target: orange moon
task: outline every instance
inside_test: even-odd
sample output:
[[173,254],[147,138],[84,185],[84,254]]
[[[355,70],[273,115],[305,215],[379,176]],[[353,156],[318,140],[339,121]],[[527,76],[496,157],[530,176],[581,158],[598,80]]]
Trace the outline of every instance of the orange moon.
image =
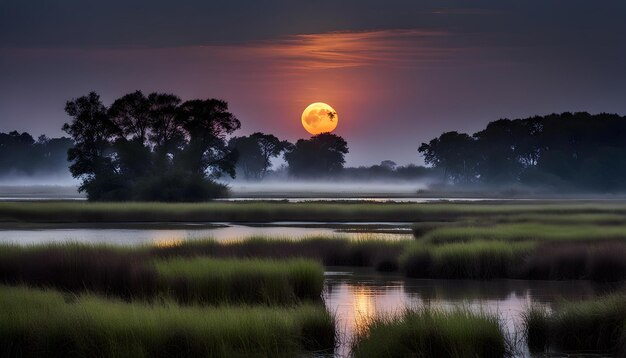
[[302,124],[306,131],[313,135],[328,132],[332,132],[337,126],[339,118],[336,111],[328,104],[320,102],[316,102],[309,105],[302,113]]

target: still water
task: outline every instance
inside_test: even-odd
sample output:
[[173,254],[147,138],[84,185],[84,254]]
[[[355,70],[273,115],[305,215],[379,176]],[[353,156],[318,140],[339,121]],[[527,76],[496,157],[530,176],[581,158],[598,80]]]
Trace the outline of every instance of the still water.
[[[327,267],[323,296],[326,306],[337,316],[337,330],[340,340],[334,357],[349,357],[352,338],[357,330],[364,327],[368,320],[378,315],[398,315],[403,309],[427,306],[448,309],[459,307],[496,314],[500,317],[508,334],[519,342],[518,357],[530,357],[520,333],[523,311],[532,304],[542,304],[549,308],[560,301],[587,299],[619,288],[582,281],[533,281],[511,280],[475,281],[463,280],[427,280],[407,279],[397,274],[381,274],[369,269],[359,269],[340,267]],[[27,226],[0,229],[0,243],[34,244],[71,241],[128,245],[148,244],[161,245],[171,245],[189,239],[211,238],[222,241],[233,241],[255,236],[296,239],[319,235],[358,238],[374,237],[395,240],[411,239],[409,223],[316,223],[278,222],[267,224],[231,224],[223,223],[199,224],[137,223],[111,226],[65,227],[47,224],[39,227]],[[588,355],[570,355],[566,357],[591,357]]]
[[[550,308],[556,303],[565,300],[583,300],[619,289],[619,287],[595,284],[587,281],[541,281],[507,280],[476,281],[472,280],[436,280],[408,279],[396,274],[381,274],[368,269],[347,270],[341,267],[331,268],[326,272],[325,286],[323,295],[327,308],[337,316],[337,331],[341,342],[335,352],[335,357],[349,357],[351,343],[355,332],[365,326],[368,320],[378,315],[396,315],[406,308],[417,308],[425,306],[447,309],[462,307],[479,312],[495,314],[501,318],[507,334],[518,342],[517,357],[531,357],[521,333],[522,314],[532,304],[540,304]],[[571,354],[566,357],[590,357],[590,355],[579,355]],[[554,355],[560,357],[564,355]]]
[[86,227],[64,224],[60,226],[50,224],[38,227],[29,226],[21,228],[0,229],[0,243],[14,243],[26,245],[54,242],[68,242],[66,241],[103,244],[132,245],[150,244],[157,245],[171,245],[187,240],[211,238],[220,241],[234,241],[252,237],[284,238],[295,239],[317,236],[337,236],[353,238],[367,238],[372,235],[376,237],[394,240],[411,238],[410,223],[320,223],[310,222],[304,223],[292,222],[288,223],[278,222],[266,224],[200,224],[196,223],[182,224],[155,223],[143,224],[138,223],[109,225],[103,224],[90,224]]

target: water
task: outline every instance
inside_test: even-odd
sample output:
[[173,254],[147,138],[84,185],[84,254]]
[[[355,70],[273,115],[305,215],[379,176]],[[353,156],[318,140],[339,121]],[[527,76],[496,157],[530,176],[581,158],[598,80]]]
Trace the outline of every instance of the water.
[[[616,288],[583,281],[533,281],[511,280],[478,281],[462,280],[427,280],[407,279],[398,274],[382,274],[369,269],[360,269],[341,267],[328,267],[325,275],[324,300],[330,311],[336,314],[340,344],[336,350],[335,358],[349,357],[351,341],[355,331],[363,327],[368,320],[378,315],[394,315],[409,307],[431,306],[446,309],[462,307],[499,315],[509,335],[520,338],[521,314],[532,304],[542,304],[548,307],[562,300],[583,300],[605,293]],[[319,235],[334,235],[353,238],[373,237],[393,240],[412,239],[409,223],[390,223],[382,222],[360,223],[282,222],[258,224],[192,223],[175,223],[86,224],[85,228],[77,224],[72,227],[65,227],[53,224],[28,224],[22,228],[0,229],[0,243],[9,242],[27,245],[54,242],[72,241],[126,245],[146,244],[161,245],[172,245],[188,239],[212,238],[222,241],[233,241],[255,236],[296,239]],[[531,357],[525,345],[521,343],[519,357]],[[589,355],[569,355],[567,357],[589,357]]]
[[72,226],[67,224],[63,226],[47,224],[36,227],[12,228],[0,231],[0,243],[15,243],[25,245],[70,241],[97,244],[136,245],[146,244],[161,245],[172,245],[187,240],[211,238],[220,241],[235,241],[254,236],[260,236],[272,238],[280,238],[299,239],[315,236],[338,236],[352,238],[366,238],[374,233],[376,238],[383,238],[393,240],[412,238],[409,224],[386,223],[301,223],[242,224],[200,224],[196,223],[182,224],[155,223],[143,224],[117,224],[113,225],[99,224],[89,224],[89,227]]
[[[594,284],[587,281],[541,281],[507,280],[478,281],[470,280],[439,280],[407,279],[397,274],[379,274],[370,269],[349,269],[337,267],[326,272],[325,286],[323,296],[330,311],[335,313],[337,318],[337,328],[341,343],[335,351],[335,357],[349,357],[350,347],[355,332],[359,329],[364,328],[368,320],[378,315],[396,315],[406,308],[414,308],[428,306],[444,309],[452,309],[456,307],[464,307],[475,311],[496,314],[500,316],[507,332],[512,338],[522,339],[520,332],[522,321],[522,313],[532,304],[542,304],[549,308],[555,303],[565,300],[579,300],[591,298],[616,289],[616,287]],[[519,346],[518,357],[531,357],[523,340]],[[567,357],[577,357],[575,354]]]

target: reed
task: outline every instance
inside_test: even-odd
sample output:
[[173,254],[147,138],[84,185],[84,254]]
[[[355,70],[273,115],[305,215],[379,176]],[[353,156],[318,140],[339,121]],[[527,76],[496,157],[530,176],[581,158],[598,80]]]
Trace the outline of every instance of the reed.
[[533,351],[540,352],[550,348],[558,349],[564,351],[578,351],[604,353],[626,353],[626,342],[624,338],[626,334],[626,294],[614,294],[593,300],[564,304],[551,313],[540,308],[531,308],[526,315],[526,331],[529,338],[529,346]]
[[407,310],[399,317],[381,317],[373,319],[363,331],[359,332],[353,346],[353,353],[355,358],[382,357],[410,357],[473,358],[477,357],[490,358],[501,358],[509,355],[505,336],[496,317],[480,313],[473,313],[467,310],[461,309],[446,311],[428,308],[414,310]]
[[20,287],[0,287],[0,341],[0,356],[41,357],[93,356],[106,357],[162,357],[185,356],[222,357],[291,357],[301,355],[308,351],[332,350],[335,343],[334,317],[319,305],[303,305],[287,308],[240,306],[201,307],[195,306],[180,306],[174,303],[155,304],[131,303],[104,299],[90,295],[76,296],[63,294],[55,291],[31,289]]

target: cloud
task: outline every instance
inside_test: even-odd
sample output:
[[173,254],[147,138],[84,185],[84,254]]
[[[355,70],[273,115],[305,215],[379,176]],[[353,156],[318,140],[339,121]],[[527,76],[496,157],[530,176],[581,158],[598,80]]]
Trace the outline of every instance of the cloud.
[[[439,60],[446,54],[451,53],[452,49],[438,46],[436,41],[449,35],[445,32],[410,29],[401,30],[384,30],[349,32],[332,32],[328,33],[296,35],[273,41],[263,41],[234,46],[230,45],[220,46],[220,49],[237,58],[253,58],[258,61],[265,61],[272,62],[282,70],[294,71],[309,70],[319,70],[358,67],[377,65],[399,66],[416,65],[421,62],[427,62]],[[249,56],[241,56],[243,51]]]

